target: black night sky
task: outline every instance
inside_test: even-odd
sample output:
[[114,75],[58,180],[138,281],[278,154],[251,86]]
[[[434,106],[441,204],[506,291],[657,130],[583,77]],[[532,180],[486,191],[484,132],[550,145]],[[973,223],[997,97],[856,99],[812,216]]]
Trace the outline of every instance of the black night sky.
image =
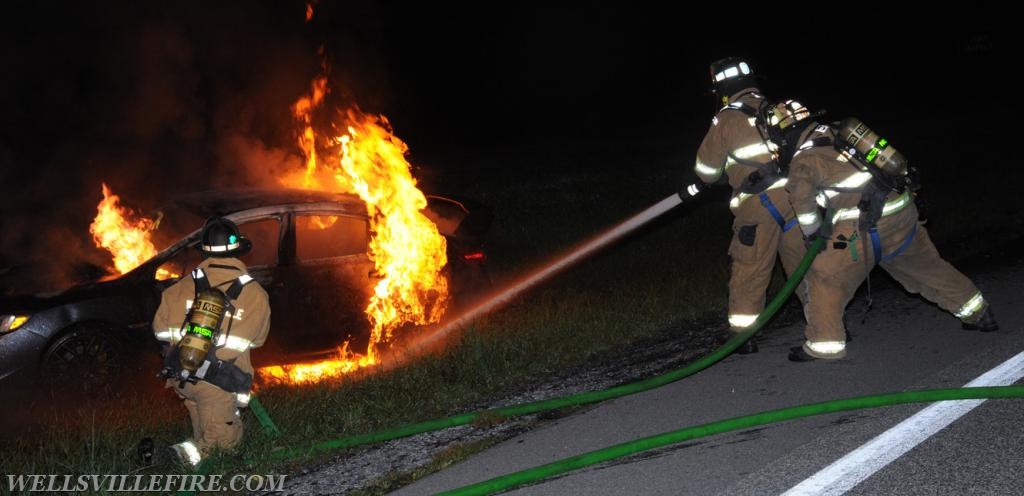
[[243,2],[6,2],[2,8],[2,69],[0,76],[0,181],[3,185],[1,265],[15,261],[45,237],[73,250],[97,203],[101,179],[136,205],[152,207],[176,192],[253,183],[237,170],[243,161],[295,161],[295,123],[288,110],[320,70],[320,46],[330,67],[332,106],[358,105],[365,112],[386,115],[416,158],[438,168],[465,155],[488,156],[519,147],[580,147],[596,142],[646,140],[671,151],[693,149],[680,159],[680,181],[717,105],[708,91],[708,62],[733,54],[750,59],[769,96],[798,98],[835,120],[854,114],[886,134],[916,161],[940,161],[943,167],[1008,167],[1014,161],[1010,136],[1019,79],[1016,33],[1008,30],[1007,13],[974,2],[958,9],[890,13],[860,5],[849,12],[800,2],[756,6],[620,3],[605,6],[508,3],[317,2],[312,22],[304,22],[304,1]]

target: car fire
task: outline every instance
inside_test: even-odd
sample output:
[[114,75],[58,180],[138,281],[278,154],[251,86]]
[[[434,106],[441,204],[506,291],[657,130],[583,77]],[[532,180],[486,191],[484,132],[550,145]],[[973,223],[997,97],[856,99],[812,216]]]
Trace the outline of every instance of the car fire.
[[[365,353],[354,352],[348,340],[339,345],[336,356],[312,362],[266,366],[260,369],[260,379],[289,383],[312,383],[381,363],[383,349],[403,326],[423,326],[439,322],[447,309],[449,297],[448,279],[442,273],[447,263],[446,242],[436,226],[422,211],[428,206],[426,196],[418,189],[405,156],[409,147],[394,135],[386,118],[365,114],[354,108],[344,112],[345,120],[339,127],[348,130],[343,134],[319,141],[309,114],[321,103],[328,89],[327,77],[318,77],[312,82],[310,94],[299,99],[291,108],[300,128],[296,141],[304,157],[304,167],[277,178],[283,188],[357,195],[366,203],[370,235],[368,255],[373,264],[376,279],[365,313],[370,325],[370,335]],[[103,184],[103,198],[97,206],[97,215],[90,229],[97,246],[111,251],[115,273],[127,273],[157,253],[150,236],[160,226],[160,219],[144,218],[119,205],[120,197]],[[316,216],[311,219],[319,228],[328,228],[337,218]],[[160,267],[155,277],[159,280],[174,279],[181,275]]]

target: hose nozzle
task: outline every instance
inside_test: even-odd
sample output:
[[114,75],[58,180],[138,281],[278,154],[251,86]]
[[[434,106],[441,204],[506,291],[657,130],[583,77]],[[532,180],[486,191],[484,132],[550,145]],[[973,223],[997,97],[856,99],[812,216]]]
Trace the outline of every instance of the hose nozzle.
[[679,191],[678,194],[681,200],[685,201],[689,199],[698,195],[702,191],[703,185],[699,183],[694,183],[687,186]]

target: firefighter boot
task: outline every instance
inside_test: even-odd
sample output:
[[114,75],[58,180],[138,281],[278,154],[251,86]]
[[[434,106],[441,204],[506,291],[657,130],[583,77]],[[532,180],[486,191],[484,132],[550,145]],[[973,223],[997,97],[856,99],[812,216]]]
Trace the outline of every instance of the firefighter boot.
[[[751,336],[734,350],[733,353],[743,355],[756,353],[760,350],[757,345],[755,336]],[[738,332],[730,330],[726,331],[724,330],[719,332],[715,342],[715,348],[723,346],[728,342],[737,336]]]
[[171,464],[180,464],[181,461],[177,453],[172,447],[148,437],[141,440],[136,447],[136,452],[138,457],[138,461],[145,466],[149,466]]
[[978,320],[972,323],[962,322],[962,328],[966,330],[977,330],[983,332],[990,332],[998,330],[999,326],[994,316],[994,312],[992,311],[991,306],[987,306]]
[[735,353],[742,355],[757,353],[759,349],[754,337],[752,336],[747,340],[740,345],[735,351]]
[[136,452],[139,462],[146,466],[154,465],[154,460],[156,453],[156,444],[152,438],[148,437],[141,440],[136,447]]
[[807,362],[817,360],[817,358],[807,353],[801,345],[797,347],[791,347],[790,352],[788,356],[788,361],[799,362]]

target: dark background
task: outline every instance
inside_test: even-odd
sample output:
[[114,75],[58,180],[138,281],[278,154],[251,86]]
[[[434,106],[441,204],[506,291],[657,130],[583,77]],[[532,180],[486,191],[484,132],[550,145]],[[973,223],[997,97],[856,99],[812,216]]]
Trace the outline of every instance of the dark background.
[[[364,112],[387,116],[421,174],[432,177],[447,168],[486,175],[494,157],[520,150],[552,150],[641,144],[679,159],[680,186],[692,165],[692,156],[717,106],[709,92],[708,63],[724,56],[747,56],[771,97],[799,99],[834,120],[853,114],[887,137],[936,183],[959,183],[982,195],[985,180],[1020,180],[1015,152],[1018,77],[1017,32],[1001,9],[974,2],[954,8],[921,7],[903,13],[872,5],[659,5],[634,2],[611,5],[477,4],[317,2],[313,19],[306,23],[304,2],[5,2],[0,50],[0,173],[3,241],[0,245],[0,267],[70,253],[82,258],[98,257],[87,234],[103,180],[131,207],[148,214],[178,193],[232,186],[264,184],[269,172],[300,165],[294,138],[297,127],[289,108],[328,61],[332,91],[325,110],[357,105]],[[677,187],[667,184],[665,192],[653,192],[652,202]],[[316,116],[325,123],[334,119],[329,110]],[[591,167],[616,167],[613,160]]]

